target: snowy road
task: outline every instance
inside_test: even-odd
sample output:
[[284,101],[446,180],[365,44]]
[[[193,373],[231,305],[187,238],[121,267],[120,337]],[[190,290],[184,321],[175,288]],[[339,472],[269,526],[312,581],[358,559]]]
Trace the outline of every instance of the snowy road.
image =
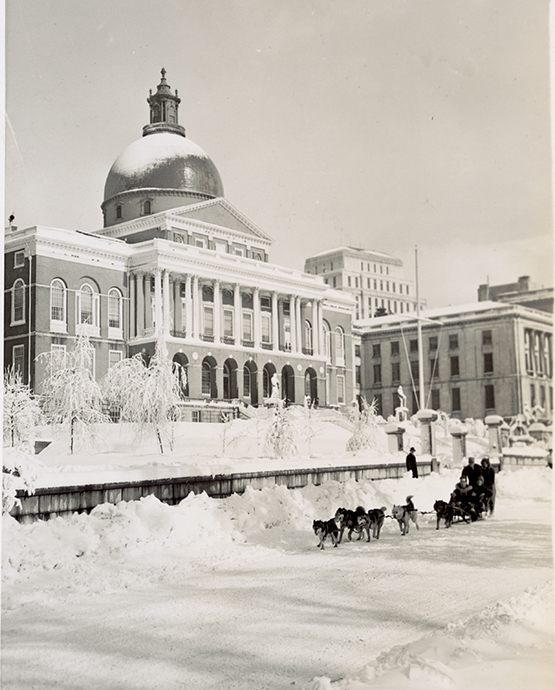
[[193,688],[197,690],[276,690],[289,687],[310,688],[312,677],[325,675],[332,679],[347,676],[390,647],[411,641],[548,580],[552,576],[550,502],[514,499],[501,502],[495,517],[470,525],[459,524],[436,532],[434,516],[420,516],[421,529],[402,538],[392,520],[386,522],[380,541],[347,543],[320,552],[308,525],[280,525],[251,534],[245,543],[222,544],[221,551],[197,549],[185,567],[180,552],[151,548],[106,562],[80,563],[71,570],[52,568],[5,586],[5,605],[2,624],[2,687],[6,690],[63,688],[69,690],[172,690]]

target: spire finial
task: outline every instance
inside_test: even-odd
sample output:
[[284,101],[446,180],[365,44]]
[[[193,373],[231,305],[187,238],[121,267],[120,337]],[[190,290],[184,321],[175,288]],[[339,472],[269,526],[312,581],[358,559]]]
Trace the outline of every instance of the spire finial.
[[165,68],[163,68],[161,69],[162,81],[165,81],[165,76],[166,72]]

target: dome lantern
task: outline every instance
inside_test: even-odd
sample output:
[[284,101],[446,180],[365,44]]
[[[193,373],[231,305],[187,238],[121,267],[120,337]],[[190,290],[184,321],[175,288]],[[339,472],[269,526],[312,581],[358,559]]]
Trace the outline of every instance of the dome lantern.
[[161,74],[161,80],[154,95],[150,89],[147,101],[150,108],[150,124],[143,127],[143,136],[160,132],[170,132],[185,136],[185,131],[184,127],[178,124],[178,108],[181,101],[176,90],[174,95],[172,93],[171,88],[167,83],[165,76],[167,71],[162,67]]

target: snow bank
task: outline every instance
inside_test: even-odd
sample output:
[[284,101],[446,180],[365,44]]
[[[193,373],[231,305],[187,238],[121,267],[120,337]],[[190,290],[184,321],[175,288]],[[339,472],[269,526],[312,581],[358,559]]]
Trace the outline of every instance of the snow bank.
[[527,590],[521,595],[487,608],[478,614],[448,625],[442,632],[429,635],[409,644],[396,646],[381,654],[355,675],[333,682],[327,677],[314,678],[312,690],[429,690],[433,688],[457,689],[499,687],[501,681],[505,690],[520,690],[523,686],[537,688],[553,687],[555,680],[555,661],[553,641],[553,592],[552,581],[541,586]]
[[[422,512],[431,512],[436,499],[448,499],[459,476],[458,470],[443,470],[416,481],[409,472],[399,480],[327,482],[320,486],[309,485],[300,489],[290,490],[282,486],[256,490],[249,488],[242,494],[236,494],[224,499],[213,499],[204,494],[196,495],[192,493],[177,506],[168,506],[152,495],[137,501],[98,505],[88,514],[74,514],[68,517],[22,525],[6,514],[3,518],[3,579],[11,581],[30,576],[36,571],[58,569],[78,571],[118,560],[171,553],[182,567],[188,568],[207,559],[229,557],[234,546],[274,528],[311,531],[313,519],[329,519],[340,506],[353,509],[360,504],[367,509],[385,506],[388,512],[394,504],[403,504],[411,494],[415,505]],[[551,494],[551,469],[524,468],[518,471],[504,472],[497,475],[498,497],[549,501]]]

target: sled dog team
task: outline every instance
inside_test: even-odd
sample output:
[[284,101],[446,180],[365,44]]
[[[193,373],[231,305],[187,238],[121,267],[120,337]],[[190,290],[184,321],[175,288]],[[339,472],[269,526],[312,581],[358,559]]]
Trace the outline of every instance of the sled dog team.
[[[355,531],[358,535],[357,540],[360,540],[365,532],[369,543],[372,535],[377,540],[380,536],[380,532],[384,522],[386,507],[377,508],[366,511],[362,506],[358,506],[354,511],[340,507],[333,518],[327,521],[313,520],[313,529],[319,540],[318,547],[324,549],[324,541],[329,536],[334,547],[341,543],[345,530],[347,530],[348,539],[352,542],[352,536]],[[397,520],[402,535],[408,534],[411,520],[418,530],[417,511],[412,501],[412,496],[407,496],[407,504],[400,506],[395,504],[392,509],[393,518]]]

